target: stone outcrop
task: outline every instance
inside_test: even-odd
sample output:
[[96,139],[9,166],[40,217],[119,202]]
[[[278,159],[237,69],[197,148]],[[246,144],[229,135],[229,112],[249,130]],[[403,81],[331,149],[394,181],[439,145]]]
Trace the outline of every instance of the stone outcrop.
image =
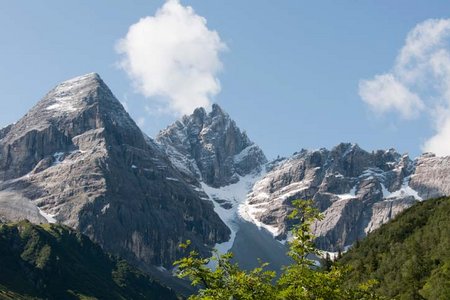
[[414,174],[411,178],[410,184],[412,188],[418,191],[419,196],[425,199],[441,197],[450,195],[450,157],[438,157],[430,153],[426,153],[416,159],[416,169]]

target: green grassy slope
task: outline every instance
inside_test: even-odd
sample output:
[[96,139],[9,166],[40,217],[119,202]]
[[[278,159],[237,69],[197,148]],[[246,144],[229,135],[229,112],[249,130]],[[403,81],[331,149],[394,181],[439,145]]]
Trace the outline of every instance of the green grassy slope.
[[0,299],[165,299],[176,299],[175,294],[170,290],[153,281],[146,275],[121,260],[104,253],[100,247],[92,242],[85,236],[64,226],[52,224],[34,225],[27,221],[17,223],[0,225]]
[[339,262],[350,265],[352,269],[348,277],[348,284],[355,284],[373,278],[379,281],[378,293],[392,299],[450,299],[450,198],[440,198],[422,202],[404,211],[393,220],[372,233],[346,253]]

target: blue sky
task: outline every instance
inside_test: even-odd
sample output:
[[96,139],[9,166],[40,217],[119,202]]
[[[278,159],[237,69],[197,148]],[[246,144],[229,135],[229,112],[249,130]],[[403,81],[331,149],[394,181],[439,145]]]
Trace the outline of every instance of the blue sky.
[[[302,148],[312,149],[333,146],[341,142],[355,142],[367,150],[392,147],[415,156],[421,153],[424,143],[439,131],[433,120],[434,106],[423,100],[426,108],[412,106],[412,111],[417,110],[411,118],[402,114],[403,102],[384,105],[376,94],[364,102],[360,94],[360,80],[376,80],[374,76],[391,72],[396,79],[395,62],[409,32],[427,19],[449,18],[450,1],[280,1],[182,1],[180,5],[193,7],[196,15],[206,18],[208,31],[216,31],[226,49],[218,54],[222,69],[214,71],[214,75],[220,82],[220,92],[216,91],[211,101],[219,103],[266,153],[269,158],[289,155]],[[156,10],[164,5],[164,1],[48,1],[44,5],[38,1],[11,1],[3,3],[0,12],[0,92],[0,127],[16,121],[58,82],[89,72],[98,72],[119,99],[126,102],[129,112],[142,126],[143,130],[152,136],[177,118],[177,112],[157,112],[151,104],[157,96],[146,96],[138,89],[123,68],[117,67],[124,55],[117,52],[117,42],[126,36],[130,26],[144,17],[155,15]],[[421,99],[429,95],[423,92]]]

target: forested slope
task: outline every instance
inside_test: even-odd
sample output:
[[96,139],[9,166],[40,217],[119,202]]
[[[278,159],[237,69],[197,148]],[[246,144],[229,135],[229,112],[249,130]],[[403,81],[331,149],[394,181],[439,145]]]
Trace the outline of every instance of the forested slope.
[[53,224],[35,225],[27,221],[22,221],[14,224],[0,224],[0,299],[165,299],[176,299],[175,293],[152,280],[148,276],[121,260],[107,254],[97,245],[92,242],[85,236],[65,226]]
[[366,238],[358,243],[339,260],[340,264],[346,264],[352,267],[347,279],[347,284],[356,284],[373,278],[379,281],[378,293],[389,298],[402,299],[450,299],[450,198],[446,197],[424,201],[417,204],[403,212],[393,220],[372,233]]

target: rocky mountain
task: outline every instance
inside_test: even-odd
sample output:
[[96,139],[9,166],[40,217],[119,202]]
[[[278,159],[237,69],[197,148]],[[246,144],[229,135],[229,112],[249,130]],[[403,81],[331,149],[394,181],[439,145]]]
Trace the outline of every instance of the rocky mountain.
[[63,225],[51,224],[36,225],[26,221],[16,223],[0,225],[0,289],[0,299],[9,299],[13,300],[24,299],[156,299],[164,300],[178,299],[177,295],[124,261],[103,252],[99,246],[91,242],[89,238]]
[[200,108],[161,131],[154,140],[143,134],[106,85],[97,74],[89,74],[61,83],[51,91],[19,121],[0,130],[0,222],[27,219],[35,223],[58,222],[81,231],[109,252],[119,255],[147,272],[169,278],[172,262],[184,254],[178,247],[179,243],[188,239],[206,257],[214,246],[221,252],[232,250],[240,264],[250,268],[256,266],[260,257],[276,269],[288,263],[285,244],[279,242],[289,238],[290,223],[287,219],[293,199],[313,199],[326,218],[314,225],[319,247],[330,252],[344,249],[418,201],[450,194],[450,158],[425,154],[414,160],[391,149],[368,152],[353,144],[340,144],[332,149],[302,150],[291,157],[268,162],[262,150],[243,132],[223,109],[215,104],[210,112]]
[[287,239],[290,224],[287,217],[292,209],[292,199],[313,199],[315,204],[324,213],[324,220],[315,223],[314,228],[318,246],[323,250],[334,251],[346,248],[398,214],[418,201],[449,194],[450,157],[440,158],[430,154],[426,154],[413,161],[406,155],[401,155],[394,150],[367,152],[355,144],[342,143],[330,150],[322,149],[311,151],[303,150],[286,159],[276,162],[268,167],[268,172],[256,182],[240,210],[243,217],[268,230],[279,239]]
[[180,171],[195,177],[209,186],[216,188],[233,184],[239,181],[239,177],[261,171],[261,166],[268,161],[261,149],[248,138],[245,132],[241,132],[234,121],[217,104],[213,104],[211,113],[207,113],[204,108],[197,108],[192,115],[186,116],[160,132],[156,139],[162,145],[174,165],[178,167]]
[[[213,202],[215,211],[231,230],[231,236],[228,241],[215,245],[220,252],[226,252],[233,246],[237,231],[245,232],[244,227],[249,231],[256,232],[254,224],[244,224],[238,214],[239,205],[243,202],[254,183],[261,175],[265,168],[267,160],[262,150],[243,132],[239,128],[226,112],[218,104],[213,104],[212,109],[209,113],[203,108],[197,108],[190,116],[185,116],[157,134],[156,140],[165,151],[172,163],[188,181],[192,183],[201,198]],[[264,236],[254,237],[253,244],[262,239],[268,239]],[[244,245],[238,248],[248,248]],[[241,261],[241,265],[247,262]]]
[[58,222],[79,230],[108,251],[118,255],[146,270],[159,266],[171,267],[173,261],[182,255],[178,246],[180,242],[188,239],[192,241],[200,252],[207,255],[215,244],[229,239],[230,231],[213,209],[212,203],[201,198],[195,189],[171,162],[159,145],[144,135],[109,89],[97,74],[88,74],[61,83],[52,90],[18,122],[0,131],[0,220],[6,221],[28,219],[36,223]]

